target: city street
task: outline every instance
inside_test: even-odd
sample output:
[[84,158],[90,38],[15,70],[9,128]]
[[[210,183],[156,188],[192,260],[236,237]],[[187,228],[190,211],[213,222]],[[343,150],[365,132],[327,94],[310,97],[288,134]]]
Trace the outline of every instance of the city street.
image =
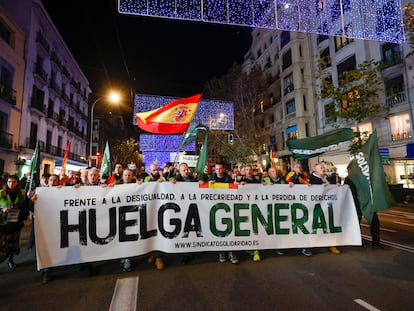
[[262,251],[262,262],[254,263],[246,252],[238,252],[240,264],[233,266],[230,262],[218,263],[216,253],[197,254],[187,266],[182,264],[180,255],[166,254],[166,270],[158,271],[143,257],[133,259],[133,272],[122,273],[118,260],[94,263],[96,275],[89,277],[76,266],[56,268],[51,271],[51,282],[41,285],[41,273],[36,271],[34,250],[27,250],[28,229],[27,225],[22,240],[23,245],[22,252],[15,260],[19,266],[14,270],[8,270],[3,262],[0,267],[0,294],[1,310],[254,310],[412,310],[414,302],[414,223],[414,208],[402,205],[378,214],[382,223],[381,236],[385,246],[385,250],[369,248],[369,231],[367,225],[362,224],[365,247],[340,247],[342,255],[330,254],[327,248],[313,249],[314,256],[307,258],[295,250],[280,256],[273,250]]

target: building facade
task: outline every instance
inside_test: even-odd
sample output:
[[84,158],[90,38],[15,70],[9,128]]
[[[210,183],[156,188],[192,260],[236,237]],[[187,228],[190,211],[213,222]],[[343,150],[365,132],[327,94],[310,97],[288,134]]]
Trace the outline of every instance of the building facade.
[[[358,125],[360,131],[372,133],[373,129],[377,129],[378,143],[384,158],[384,170],[390,184],[402,184],[406,187],[413,187],[414,174],[413,123],[413,95],[414,78],[413,56],[409,55],[411,48],[407,43],[400,44],[378,41],[354,39],[349,38],[259,29],[254,29],[252,33],[252,46],[245,58],[244,69],[248,70],[252,65],[259,65],[268,78],[268,87],[261,100],[255,108],[255,120],[262,129],[263,145],[271,147],[280,166],[288,171],[294,160],[285,144],[288,139],[299,139],[322,134],[338,127],[352,127],[356,130],[356,124],[328,123],[326,116],[333,100],[317,98],[321,81],[317,74],[321,58],[328,62],[323,77],[330,76],[334,85],[338,83],[338,76],[344,71],[355,69],[365,61],[373,60],[380,63],[380,74],[384,80],[384,89],[380,91],[378,99],[382,105],[390,107],[389,114],[386,118],[382,115],[371,119],[367,119]],[[340,175],[344,177],[347,173],[346,168],[350,160],[350,155],[347,144],[341,148],[330,151],[304,162],[304,166],[311,170],[315,162],[323,160],[334,162]]]
[[[332,78],[333,83],[337,85],[339,75],[346,70],[355,69],[365,61],[374,60],[380,64],[380,74],[384,81],[384,89],[380,91],[378,99],[381,105],[390,107],[389,116],[379,115],[371,119],[366,119],[358,124],[359,131],[371,133],[376,128],[378,139],[378,144],[384,156],[384,169],[390,184],[403,184],[407,187],[411,187],[411,183],[401,177],[414,172],[412,161],[414,154],[411,150],[413,145],[413,113],[412,109],[414,80],[413,61],[412,56],[408,56],[411,50],[408,44],[399,44],[377,41],[352,39],[341,37],[313,36],[313,48],[317,59],[321,57],[329,57],[328,67],[323,70]],[[317,124],[318,134],[331,130],[336,126],[347,126],[356,129],[357,124],[328,123],[326,116],[332,101],[328,99],[317,100],[318,119]],[[346,175],[346,167],[349,161],[350,153],[339,150],[327,153],[323,156],[338,165],[342,176]]]
[[16,165],[20,164],[19,153],[19,142],[23,97],[25,65],[24,53],[25,49],[25,34],[17,24],[12,19],[2,7],[0,7],[0,131],[0,172],[14,173],[16,169]]
[[[20,86],[16,93],[16,107],[21,107],[18,137],[16,143],[13,147],[17,153],[14,159],[19,161],[15,167],[21,175],[28,171],[31,157],[38,140],[40,149],[42,161],[41,166],[41,172],[50,173],[59,172],[61,163],[69,142],[71,142],[70,152],[67,169],[77,169],[86,165],[85,159],[88,140],[88,97],[91,92],[88,81],[55,26],[40,0],[0,0],[0,7],[17,26],[21,30],[15,31],[10,28],[11,37],[18,36],[20,40],[24,40],[24,60],[25,64],[23,84],[20,82],[16,74],[12,74],[13,85]],[[13,72],[18,72],[14,64],[10,64]]]
[[268,84],[267,91],[263,94],[262,99],[255,108],[255,120],[263,130],[261,144],[266,151],[270,147],[274,152],[276,162],[287,171],[291,168],[292,159],[285,140],[303,138],[316,135],[315,109],[316,105],[314,94],[314,84],[315,80],[312,62],[313,57],[312,52],[311,38],[308,34],[293,32],[268,30],[256,28],[252,33],[252,47],[246,55],[243,66],[245,71],[254,65],[259,65],[264,71]]

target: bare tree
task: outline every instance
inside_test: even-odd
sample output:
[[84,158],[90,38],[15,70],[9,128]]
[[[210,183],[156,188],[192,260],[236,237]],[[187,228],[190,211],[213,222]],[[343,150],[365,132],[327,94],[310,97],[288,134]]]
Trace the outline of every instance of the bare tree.
[[[249,73],[244,72],[242,66],[238,64],[234,64],[226,75],[219,78],[214,78],[206,83],[205,88],[205,97],[212,99],[226,100],[234,103],[234,131],[230,132],[226,131],[214,131],[210,132],[209,141],[209,149],[214,151],[223,160],[233,163],[246,163],[251,161],[251,157],[256,154],[259,150],[260,141],[259,136],[260,131],[256,126],[254,120],[254,113],[264,91],[266,86],[266,79],[260,67],[253,67]],[[233,135],[233,142],[228,141],[229,135]]]

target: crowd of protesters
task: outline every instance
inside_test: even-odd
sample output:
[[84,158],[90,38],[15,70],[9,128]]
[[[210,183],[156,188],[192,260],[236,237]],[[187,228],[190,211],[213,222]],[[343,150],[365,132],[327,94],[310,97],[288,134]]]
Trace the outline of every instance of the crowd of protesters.
[[[40,179],[40,187],[57,186],[57,187],[72,186],[76,188],[84,186],[99,186],[104,187],[130,183],[157,182],[182,182],[215,183],[215,182],[244,184],[253,183],[265,185],[274,184],[288,184],[290,188],[297,184],[341,184],[341,180],[336,173],[336,169],[325,162],[320,162],[315,165],[310,175],[305,171],[300,163],[295,163],[291,171],[286,174],[280,166],[272,166],[268,169],[261,172],[251,165],[245,165],[241,167],[236,166],[232,169],[225,170],[224,164],[218,163],[206,169],[206,173],[200,176],[190,170],[186,163],[174,164],[168,163],[160,169],[155,161],[149,167],[149,172],[125,169],[122,163],[116,163],[111,176],[101,176],[99,168],[93,167],[84,168],[78,171],[70,171],[62,176],[45,174]],[[19,179],[16,175],[2,175],[0,181],[0,262],[5,261],[9,269],[17,268],[13,257],[20,253],[20,232],[29,213],[35,218],[34,202],[37,198],[35,191],[25,189],[26,178]],[[157,251],[149,255],[148,262],[153,263],[157,270],[163,270],[165,266],[163,254]],[[234,264],[240,263],[234,251],[228,253],[218,252],[219,263],[229,261]],[[132,271],[131,258],[122,258],[120,262],[123,272]],[[29,241],[29,249],[35,245],[33,221]],[[373,247],[379,248],[379,221],[378,223]],[[92,264],[80,265],[89,275],[93,274]],[[251,253],[253,261],[257,262],[261,261],[259,250]],[[42,273],[42,283],[47,283],[50,279],[46,268]],[[187,264],[192,258],[192,254],[183,254],[182,264]],[[313,255],[311,249],[301,249],[301,253],[308,257]],[[341,254],[339,249],[333,246],[328,249],[335,254]],[[295,250],[276,250],[280,256]]]

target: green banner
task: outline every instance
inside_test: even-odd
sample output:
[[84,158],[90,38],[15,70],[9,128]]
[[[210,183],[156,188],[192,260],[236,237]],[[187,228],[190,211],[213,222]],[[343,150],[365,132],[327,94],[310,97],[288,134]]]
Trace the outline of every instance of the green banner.
[[287,140],[287,145],[292,153],[295,159],[301,160],[306,159],[317,156],[323,153],[334,149],[341,143],[352,140],[354,136],[354,131],[350,128],[341,128],[317,136],[294,140]]

